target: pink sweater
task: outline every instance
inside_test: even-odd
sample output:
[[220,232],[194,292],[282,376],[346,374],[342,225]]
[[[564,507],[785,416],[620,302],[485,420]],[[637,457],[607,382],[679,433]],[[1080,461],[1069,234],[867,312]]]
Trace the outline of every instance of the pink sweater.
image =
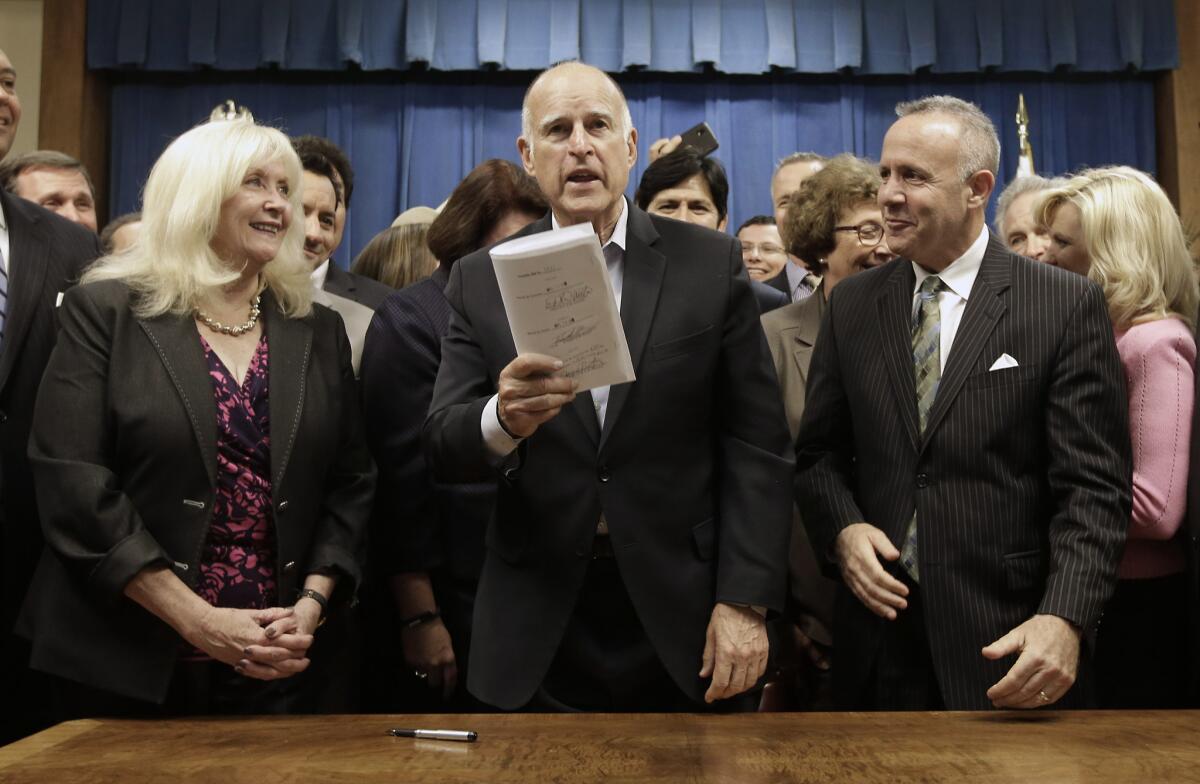
[[1131,525],[1118,573],[1120,579],[1144,579],[1178,573],[1185,569],[1184,547],[1174,538],[1185,516],[1191,427],[1193,411],[1196,344],[1190,329],[1176,317],[1139,324],[1116,334],[1116,344],[1126,373],[1133,462],[1133,501]]

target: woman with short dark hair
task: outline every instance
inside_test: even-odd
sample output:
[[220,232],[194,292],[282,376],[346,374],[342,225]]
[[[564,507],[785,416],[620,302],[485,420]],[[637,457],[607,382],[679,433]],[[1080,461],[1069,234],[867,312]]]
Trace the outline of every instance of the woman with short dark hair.
[[[441,359],[441,340],[448,330],[451,309],[443,291],[453,264],[463,256],[500,241],[545,214],[549,207],[534,179],[511,162],[493,158],[477,166],[455,189],[428,230],[427,244],[440,263],[431,277],[398,291],[378,309],[367,335],[362,364],[362,389],[371,446],[382,475],[372,526],[372,555],[380,596],[374,597],[375,613],[369,627],[384,640],[367,648],[382,653],[382,658],[367,666],[379,673],[367,699],[381,709],[396,710],[397,697],[384,684],[396,684],[396,667],[407,670],[408,687],[415,678],[446,699],[453,695],[466,658],[475,590],[482,565],[484,531],[494,502],[495,488],[489,485],[447,485],[436,482],[426,464],[420,437]],[[396,661],[392,638],[399,636],[404,662]]]

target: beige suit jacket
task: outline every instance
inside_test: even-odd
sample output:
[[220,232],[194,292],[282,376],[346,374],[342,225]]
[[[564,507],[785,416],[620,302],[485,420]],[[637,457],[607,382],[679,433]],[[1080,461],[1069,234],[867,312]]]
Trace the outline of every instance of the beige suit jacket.
[[[805,390],[810,362],[825,308],[825,296],[822,288],[812,295],[800,301],[761,315],[761,320],[778,377],[791,437],[796,440],[805,403]],[[832,623],[837,584],[822,575],[797,509],[794,515],[789,557],[789,596],[793,619],[806,635],[825,645],[832,645]]]

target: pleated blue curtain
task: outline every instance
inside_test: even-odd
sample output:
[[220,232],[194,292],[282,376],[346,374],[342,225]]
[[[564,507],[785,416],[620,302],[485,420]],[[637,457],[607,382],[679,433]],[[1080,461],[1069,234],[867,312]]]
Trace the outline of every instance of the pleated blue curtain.
[[933,73],[1022,72],[1112,72],[1171,69],[1179,64],[1173,0],[90,0],[88,7],[88,63],[97,69],[248,71],[262,69],[311,71],[378,70],[538,70],[563,59],[580,58],[608,71],[697,72],[709,68],[725,74],[832,73],[845,70],[864,75],[907,75],[927,69]]
[[[731,177],[730,226],[758,213],[770,213],[769,181],[776,161],[792,152],[806,149],[829,155],[845,151],[876,158],[896,102],[934,93],[949,93],[977,102],[997,124],[1003,144],[1001,187],[1017,168],[1015,116],[1018,92],[1024,94],[1032,120],[1031,134],[1039,171],[1054,175],[1089,165],[1120,163],[1155,171],[1153,79],[1131,74],[1103,78],[1054,76],[925,77],[861,80],[842,77],[676,77],[642,74],[620,76],[639,135],[639,159],[630,181],[630,195],[647,164],[646,151],[651,142],[706,120],[722,144],[716,153]],[[512,74],[409,75],[403,82],[379,76],[350,81],[317,75],[285,79],[261,74],[237,78],[209,77],[147,76],[114,86],[112,110],[111,203],[120,212],[137,209],[147,171],[171,138],[206,118],[212,107],[229,98],[252,109],[257,118],[293,134],[314,133],[328,136],[345,149],[356,169],[356,186],[344,242],[335,259],[343,266],[402,210],[418,204],[437,206],[472,167],[492,156],[518,161],[515,140],[520,131],[520,103],[528,78]]]

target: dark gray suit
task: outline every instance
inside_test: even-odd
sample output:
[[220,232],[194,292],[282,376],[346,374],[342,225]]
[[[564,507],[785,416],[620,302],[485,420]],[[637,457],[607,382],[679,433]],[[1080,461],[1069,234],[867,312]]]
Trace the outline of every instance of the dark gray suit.
[[[1112,588],[1131,507],[1131,463],[1123,373],[1101,290],[1086,278],[1011,254],[991,237],[947,361],[924,434],[919,431],[910,332],[914,277],[911,262],[899,260],[842,281],[833,293],[814,354],[798,444],[797,498],[815,548],[834,577],[833,547],[840,530],[862,520],[879,527],[898,547],[915,508],[919,523],[919,572],[933,669],[947,709],[990,708],[985,691],[1011,667],[1013,658],[990,662],[979,651],[1036,613],[1057,614],[1086,631],[1093,630]],[[835,690],[842,706],[855,705],[871,677],[885,624],[843,587],[837,608]],[[993,362],[1007,352],[1020,366],[992,371]],[[1064,704],[1078,700],[1074,689]]]
[[[698,674],[706,629],[715,601],[782,609],[790,512],[789,487],[792,465],[782,406],[738,244],[733,238],[687,223],[649,215],[630,204],[620,312],[638,380],[612,387],[602,430],[589,393],[584,393],[518,447],[518,464],[501,474],[496,512],[486,536],[487,551],[476,605],[468,687],[480,699],[508,709],[526,705],[544,679],[571,619],[588,570],[598,519],[604,513],[621,578],[654,651],[679,690],[698,703],[706,689]],[[435,472],[450,481],[496,481],[497,475],[481,438],[481,414],[515,349],[491,261],[485,249],[454,264],[447,293],[453,312],[424,436]],[[520,234],[549,230],[549,215]]]
[[323,290],[361,304],[374,311],[396,290],[375,280],[342,269],[331,259],[329,263]]

